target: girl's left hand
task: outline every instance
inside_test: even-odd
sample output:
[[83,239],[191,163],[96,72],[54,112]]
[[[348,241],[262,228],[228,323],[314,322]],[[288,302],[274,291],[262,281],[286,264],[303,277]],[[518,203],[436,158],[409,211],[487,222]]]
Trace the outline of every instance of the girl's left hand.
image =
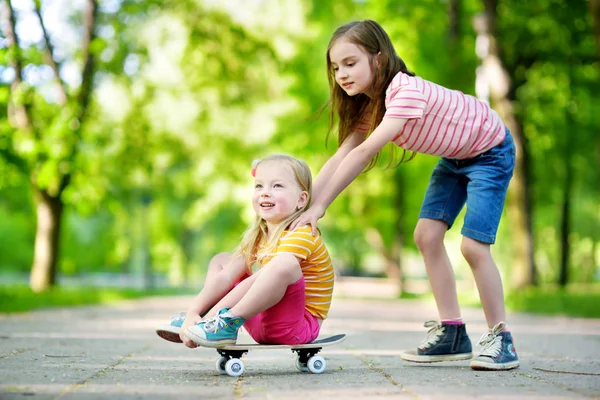
[[186,347],[191,348],[195,348],[199,346],[196,344],[187,337],[184,332],[189,327],[197,324],[202,320],[199,315],[195,315],[188,313],[186,318],[183,323],[181,329],[180,338]]
[[290,230],[294,230],[296,228],[300,226],[310,225],[312,229],[312,235],[316,237],[317,231],[317,220],[323,217],[325,213],[325,209],[316,205],[313,205],[306,211],[300,215],[297,219],[292,222],[290,226]]

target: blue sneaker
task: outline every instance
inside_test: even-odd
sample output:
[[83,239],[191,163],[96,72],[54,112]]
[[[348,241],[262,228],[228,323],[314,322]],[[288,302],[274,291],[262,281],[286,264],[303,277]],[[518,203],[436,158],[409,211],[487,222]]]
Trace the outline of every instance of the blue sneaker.
[[246,320],[239,317],[235,317],[230,313],[228,307],[219,311],[217,315],[207,320],[190,327],[185,331],[185,335],[191,340],[198,345],[206,347],[220,347],[236,343],[239,329]]
[[464,324],[441,324],[436,321],[427,321],[424,326],[429,329],[426,339],[421,343],[417,349],[405,351],[401,353],[401,358],[407,361],[426,363],[448,361],[468,360],[472,358],[472,348],[471,343],[466,332],[466,328]]
[[507,327],[503,321],[496,325],[488,332],[482,335],[479,343],[483,348],[479,356],[473,359],[470,364],[471,368],[475,370],[509,370],[519,367],[519,362],[511,333],[503,330]]
[[162,338],[168,341],[176,343],[183,343],[179,336],[181,329],[181,327],[186,317],[186,312],[181,312],[180,314],[173,316],[168,324],[161,324],[156,327],[156,333]]

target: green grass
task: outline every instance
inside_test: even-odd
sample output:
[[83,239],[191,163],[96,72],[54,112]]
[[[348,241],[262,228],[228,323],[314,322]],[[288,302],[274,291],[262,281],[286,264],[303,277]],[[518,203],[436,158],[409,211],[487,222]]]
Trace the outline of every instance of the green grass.
[[408,292],[404,291],[399,297],[400,299],[407,300],[416,300],[433,299],[433,295],[431,292],[423,293],[418,293]]
[[[522,312],[543,315],[557,315],[588,318],[600,318],[600,283],[592,284],[573,284],[565,288],[548,285],[527,288],[517,291],[508,291],[505,297],[506,306],[509,311],[516,312]],[[482,307],[476,289],[465,292],[459,292],[459,302],[461,306]],[[423,294],[403,293],[400,299],[433,300],[431,291]]]
[[[600,284],[593,284],[581,285],[573,284],[565,288],[561,288],[547,285],[539,287],[531,287],[516,291],[508,291],[505,296],[505,303],[508,310],[515,312],[521,312],[544,315],[560,315],[573,317],[596,318],[600,318]],[[472,292],[459,295],[459,300],[461,305],[477,307],[482,307],[476,292]]]
[[600,285],[592,285],[580,286],[572,285],[565,289],[553,287],[529,288],[516,292],[512,292],[506,296],[506,303],[509,310],[539,314],[572,316],[573,317],[600,318]]
[[96,304],[108,304],[128,299],[132,299],[156,295],[166,295],[189,294],[195,293],[193,291],[182,289],[164,289],[150,290],[128,289],[102,288],[88,287],[66,288],[56,287],[42,293],[35,293],[28,287],[24,285],[0,285],[0,312],[5,313],[21,312],[38,309],[66,306],[74,306]]

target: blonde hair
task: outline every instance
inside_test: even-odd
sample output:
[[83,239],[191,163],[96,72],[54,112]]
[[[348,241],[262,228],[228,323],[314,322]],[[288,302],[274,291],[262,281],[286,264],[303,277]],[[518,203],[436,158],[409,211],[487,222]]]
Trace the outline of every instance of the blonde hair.
[[[369,20],[354,21],[341,26],[335,31],[329,43],[326,54],[328,79],[330,90],[330,101],[331,106],[328,137],[335,125],[336,117],[339,118],[338,135],[338,146],[342,145],[347,138],[354,132],[361,120],[370,114],[368,136],[382,120],[386,110],[385,105],[385,91],[396,74],[401,71],[409,76],[416,76],[413,72],[409,71],[405,63],[398,55],[389,37],[385,31],[377,22]],[[350,96],[336,83],[335,72],[330,57],[330,51],[336,41],[342,37],[359,47],[368,54],[370,65],[374,75],[369,91],[376,94],[375,98],[370,98],[365,94]],[[379,160],[381,153],[380,151],[368,165],[367,170],[371,169]],[[394,158],[394,148],[390,147],[390,166]],[[398,164],[405,161],[406,152],[405,150]],[[414,157],[414,153],[406,160],[408,161]]]
[[310,207],[312,196],[312,177],[310,169],[307,164],[303,161],[287,155],[281,154],[273,154],[259,161],[255,166],[256,169],[261,163],[268,162],[274,162],[281,163],[290,167],[295,177],[296,183],[301,190],[308,192],[308,199],[305,205],[286,218],[279,226],[265,246],[264,245],[259,253],[258,248],[260,242],[268,238],[268,231],[266,221],[257,215],[253,223],[244,233],[241,241],[234,253],[234,258],[242,256],[250,270],[255,262],[261,262],[273,252],[281,235],[288,228],[289,224]]

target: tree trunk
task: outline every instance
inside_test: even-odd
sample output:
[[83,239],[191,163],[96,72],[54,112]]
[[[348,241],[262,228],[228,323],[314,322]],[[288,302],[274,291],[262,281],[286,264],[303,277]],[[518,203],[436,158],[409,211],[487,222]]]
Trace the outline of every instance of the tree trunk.
[[599,265],[600,261],[600,259],[597,259],[598,249],[598,241],[595,239],[593,239],[591,250],[590,258],[591,260],[591,272],[589,281],[593,282],[596,280],[597,272],[597,265]]
[[30,286],[34,292],[41,292],[46,290],[55,284],[56,278],[60,231],[63,211],[63,204],[60,198],[50,196],[44,191],[36,190],[35,195],[37,214],[37,225],[34,254],[34,258],[30,280]]
[[[595,40],[597,51],[596,57],[600,60],[600,0],[590,0],[589,3],[590,11],[592,16]],[[596,266],[598,263],[596,260],[596,256],[597,242],[595,238],[593,238],[592,255],[592,264],[594,269],[593,272],[592,279],[595,279],[596,275]],[[596,153],[597,154],[596,161],[598,169],[600,169],[600,137],[598,137],[596,145],[597,150]],[[600,65],[598,62],[597,65]]]
[[396,168],[394,172],[394,182],[396,189],[394,200],[395,215],[396,217],[394,223],[395,228],[394,232],[394,236],[391,248],[391,252],[394,257],[397,273],[396,278],[398,285],[398,295],[401,295],[405,289],[405,276],[403,270],[402,258],[405,241],[404,223],[405,200],[405,185],[404,176],[401,169]]
[[179,286],[187,283],[190,277],[191,263],[193,259],[194,246],[196,237],[193,231],[184,226],[182,229],[180,243],[182,249],[183,255],[183,259],[181,265],[181,271],[177,274],[176,278],[170,282]]
[[[448,35],[450,44],[453,48],[455,48],[460,38],[460,31],[461,19],[460,21],[461,11],[460,13],[461,4],[460,0],[450,0],[448,3],[449,25]],[[458,57],[454,57],[451,59],[455,59]]]
[[512,283],[515,288],[520,288],[530,285],[537,285],[537,277],[534,253],[534,240],[532,214],[533,210],[530,177],[530,154],[519,122],[514,117],[513,120],[505,119],[513,136],[517,152],[515,171],[508,193],[507,210],[513,227],[511,234],[515,251],[515,260],[512,271],[513,279]]
[[594,33],[597,50],[597,54],[600,55],[600,0],[590,0],[589,3],[590,10],[593,20]]
[[152,258],[150,238],[150,217],[151,219],[150,207],[152,200],[151,196],[143,195],[141,202],[141,255],[141,261],[143,284],[143,288],[146,290],[154,288],[155,285],[153,273]]
[[402,250],[404,247],[404,230],[402,221],[402,217],[404,208],[404,183],[402,175],[399,168],[396,168],[394,175],[394,183],[397,188],[394,197],[394,206],[396,218],[392,221],[394,228],[392,242],[390,246],[386,246],[382,234],[375,228],[371,228],[366,231],[366,241],[381,254],[385,260],[385,272],[386,276],[394,281],[398,283],[398,296],[403,295],[405,279],[402,269]]
[[448,56],[448,64],[443,77],[444,81],[450,84],[456,89],[467,88],[470,83],[468,78],[457,80],[457,77],[464,76],[465,60],[460,56],[462,53],[461,45],[464,37],[461,27],[462,23],[461,19],[462,15],[462,0],[449,0],[447,9],[448,15],[447,48],[445,52]]
[[[565,287],[569,281],[569,263],[571,250],[569,238],[571,233],[571,197],[576,178],[574,173],[573,158],[573,153],[577,146],[577,135],[568,138],[564,146],[565,152],[563,161],[565,170],[562,205],[561,210],[560,243],[561,254],[559,276],[558,282],[560,287]],[[575,80],[574,65],[577,61],[573,56],[569,57],[568,75],[570,84],[568,88],[572,88]],[[566,107],[565,123],[566,127],[570,127],[575,126],[575,118],[573,114],[573,109],[570,105]],[[574,104],[576,100],[572,90],[569,90],[570,104]],[[571,36],[571,42],[574,46],[573,40]]]
[[532,222],[532,200],[530,178],[530,155],[520,122],[516,118],[512,105],[516,91],[512,78],[503,64],[496,38],[497,0],[484,0],[485,8],[485,15],[476,21],[476,28],[479,34],[487,35],[488,47],[483,60],[483,65],[490,87],[490,98],[495,108],[511,131],[513,136],[517,153],[514,175],[508,191],[507,208],[512,227],[511,234],[515,254],[511,272],[513,287],[518,288],[537,284],[536,269],[534,255],[534,242]]
[[566,173],[563,192],[563,197],[561,211],[560,244],[561,254],[559,276],[558,282],[560,287],[565,287],[569,280],[569,276],[568,271],[570,255],[570,246],[569,242],[570,230],[570,210],[573,180],[573,168],[570,161],[571,158],[569,153],[565,162]]
[[399,257],[394,252],[389,250],[385,245],[382,235],[376,228],[369,228],[366,233],[367,242],[383,256],[386,262],[385,265],[385,273],[387,277],[399,283],[399,292],[402,293],[402,275],[400,261]]

